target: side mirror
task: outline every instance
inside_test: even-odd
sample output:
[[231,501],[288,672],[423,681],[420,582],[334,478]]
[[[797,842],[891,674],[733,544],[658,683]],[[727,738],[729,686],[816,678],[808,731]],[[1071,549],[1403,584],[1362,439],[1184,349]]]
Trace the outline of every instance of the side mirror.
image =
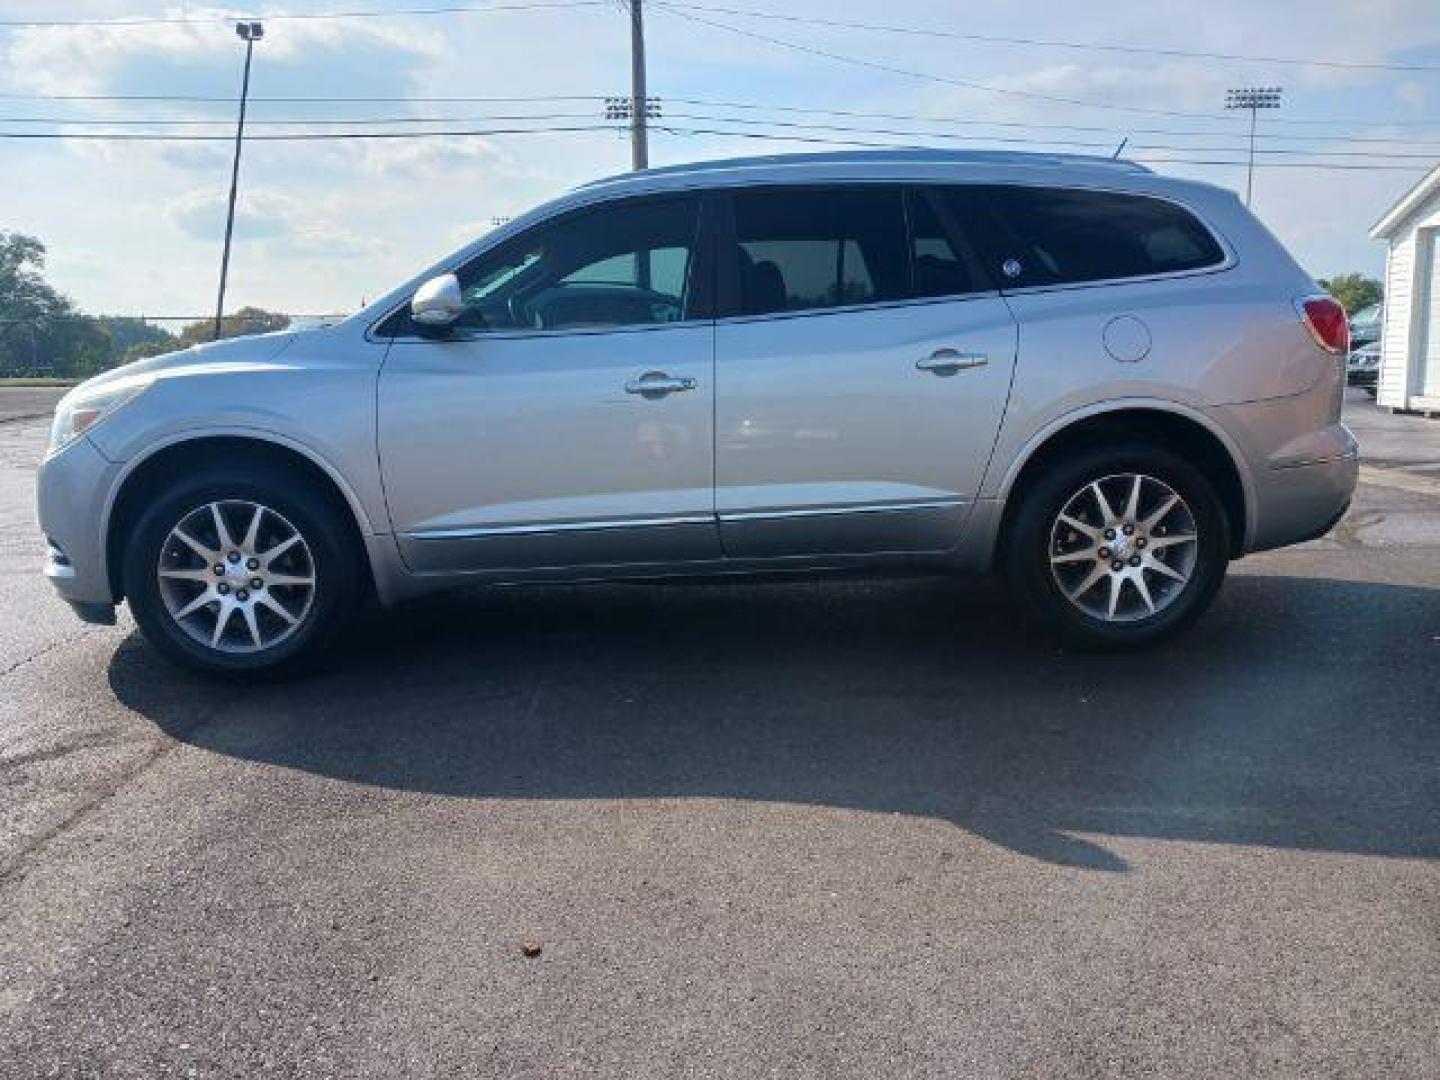
[[457,277],[452,273],[446,273],[427,280],[414,294],[411,301],[411,318],[419,326],[435,329],[441,329],[451,326],[463,313],[463,298]]

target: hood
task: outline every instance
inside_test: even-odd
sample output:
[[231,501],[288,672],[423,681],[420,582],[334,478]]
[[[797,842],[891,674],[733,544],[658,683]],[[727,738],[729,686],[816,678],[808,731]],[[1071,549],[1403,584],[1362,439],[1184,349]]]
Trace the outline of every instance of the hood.
[[139,360],[108,370],[79,385],[72,392],[95,390],[110,384],[146,377],[158,377],[169,371],[226,366],[234,364],[254,365],[267,363],[275,359],[302,335],[325,332],[323,328],[302,331],[288,330],[256,335],[229,338]]

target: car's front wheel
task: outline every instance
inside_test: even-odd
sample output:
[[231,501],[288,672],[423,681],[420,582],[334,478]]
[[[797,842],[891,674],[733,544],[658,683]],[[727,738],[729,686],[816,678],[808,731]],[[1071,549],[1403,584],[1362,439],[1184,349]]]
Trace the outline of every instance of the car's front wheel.
[[252,467],[210,468],[159,493],[138,521],[125,552],[124,583],[131,610],[144,636],[169,658],[207,674],[277,672],[315,655],[349,623],[359,597],[359,556],[337,508],[319,491],[272,466]]
[[1007,577],[1029,610],[1071,642],[1090,647],[1121,647],[1147,644],[1177,631],[1204,611],[1216,594],[1228,565],[1229,531],[1225,511],[1209,479],[1185,460],[1163,448],[1142,443],[1090,449],[1051,466],[1022,496],[1004,552]]

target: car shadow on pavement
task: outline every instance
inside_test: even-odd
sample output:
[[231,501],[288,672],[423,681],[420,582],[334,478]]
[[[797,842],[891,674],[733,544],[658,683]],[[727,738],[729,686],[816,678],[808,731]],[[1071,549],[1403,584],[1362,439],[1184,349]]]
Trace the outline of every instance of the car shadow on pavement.
[[216,753],[384,788],[476,799],[582,799],[717,798],[789,802],[940,818],[1028,857],[1091,870],[1124,871],[1128,863],[1103,845],[1108,836],[1440,858],[1440,590],[1286,577],[1236,576],[1206,620],[1177,641],[1139,654],[1097,655],[1068,652],[1019,625],[1004,593],[988,583],[946,579],[675,586],[631,585],[462,592],[370,617],[343,654],[306,678],[236,688],[198,681],[169,667],[135,635],[123,642],[110,663],[110,681],[120,700],[178,739]]

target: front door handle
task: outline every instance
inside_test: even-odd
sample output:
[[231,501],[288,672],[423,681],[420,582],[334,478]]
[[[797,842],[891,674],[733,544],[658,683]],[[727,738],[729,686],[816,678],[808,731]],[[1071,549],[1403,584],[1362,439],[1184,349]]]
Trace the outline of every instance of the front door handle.
[[671,393],[696,389],[696,380],[691,377],[675,377],[659,371],[650,371],[626,383],[624,388],[627,393],[640,395],[651,399],[663,397]]
[[930,371],[938,375],[950,375],[962,370],[980,367],[988,364],[988,356],[983,353],[963,353],[951,348],[942,348],[916,362],[916,367],[921,370]]

